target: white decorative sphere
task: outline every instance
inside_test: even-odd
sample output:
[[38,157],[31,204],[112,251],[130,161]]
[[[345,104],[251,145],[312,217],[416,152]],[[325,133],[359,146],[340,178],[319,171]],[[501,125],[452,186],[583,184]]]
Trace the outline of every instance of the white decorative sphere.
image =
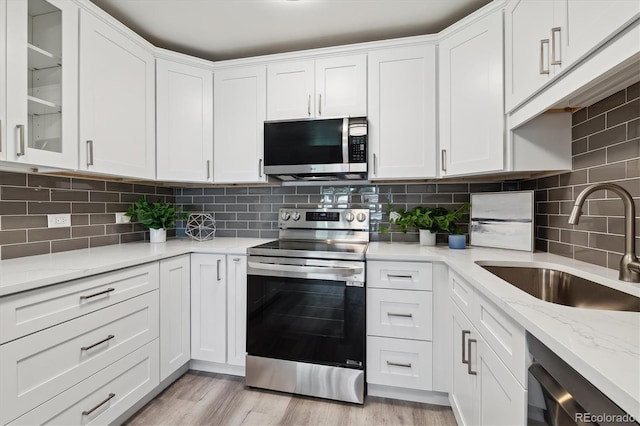
[[186,225],[185,234],[198,241],[203,241],[213,239],[216,230],[215,221],[213,218],[212,214],[205,213],[203,214],[190,214]]

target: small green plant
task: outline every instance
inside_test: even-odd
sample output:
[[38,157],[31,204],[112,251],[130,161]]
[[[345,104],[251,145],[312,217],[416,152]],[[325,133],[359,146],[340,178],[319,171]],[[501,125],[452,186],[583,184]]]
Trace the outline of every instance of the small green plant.
[[141,223],[144,227],[152,229],[166,229],[173,228],[176,220],[184,220],[188,217],[188,213],[184,213],[176,209],[172,204],[161,202],[150,203],[142,196],[134,205],[130,206],[124,216],[130,217],[132,221]]
[[[393,211],[393,206],[389,204],[388,209],[390,212],[390,223],[398,228],[399,231],[405,233],[413,229],[424,230],[428,230],[432,233],[441,232],[446,232],[455,234],[459,234],[463,233],[456,224],[463,216],[469,212],[470,207],[470,203],[465,203],[459,208],[451,212],[442,207],[435,207],[431,208],[423,207],[417,207],[411,210],[407,210],[401,209],[397,211]],[[388,232],[390,228],[382,228],[382,232]]]

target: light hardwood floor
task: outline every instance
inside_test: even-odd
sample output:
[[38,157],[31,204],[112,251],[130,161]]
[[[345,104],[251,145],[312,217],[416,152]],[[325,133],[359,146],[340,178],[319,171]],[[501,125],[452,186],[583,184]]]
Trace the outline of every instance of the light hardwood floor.
[[452,411],[449,407],[445,407],[373,397],[367,397],[364,406],[248,388],[244,386],[244,378],[219,374],[190,371],[174,383],[127,421],[127,425],[326,425],[364,426],[391,425],[456,425]]

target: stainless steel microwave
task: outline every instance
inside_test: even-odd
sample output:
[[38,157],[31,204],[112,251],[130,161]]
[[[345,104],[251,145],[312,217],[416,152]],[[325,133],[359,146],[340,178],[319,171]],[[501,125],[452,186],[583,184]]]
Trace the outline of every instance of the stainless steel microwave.
[[269,121],[264,123],[264,173],[284,181],[300,180],[317,181],[367,179],[367,117],[349,117],[347,118],[310,119],[301,120]]

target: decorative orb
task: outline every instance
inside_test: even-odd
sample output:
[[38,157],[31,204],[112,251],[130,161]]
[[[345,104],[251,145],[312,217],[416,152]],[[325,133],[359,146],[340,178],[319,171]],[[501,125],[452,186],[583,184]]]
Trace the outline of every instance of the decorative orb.
[[202,214],[191,214],[189,217],[186,225],[185,234],[198,241],[203,241],[213,239],[216,230],[215,221],[212,215],[207,213]]

